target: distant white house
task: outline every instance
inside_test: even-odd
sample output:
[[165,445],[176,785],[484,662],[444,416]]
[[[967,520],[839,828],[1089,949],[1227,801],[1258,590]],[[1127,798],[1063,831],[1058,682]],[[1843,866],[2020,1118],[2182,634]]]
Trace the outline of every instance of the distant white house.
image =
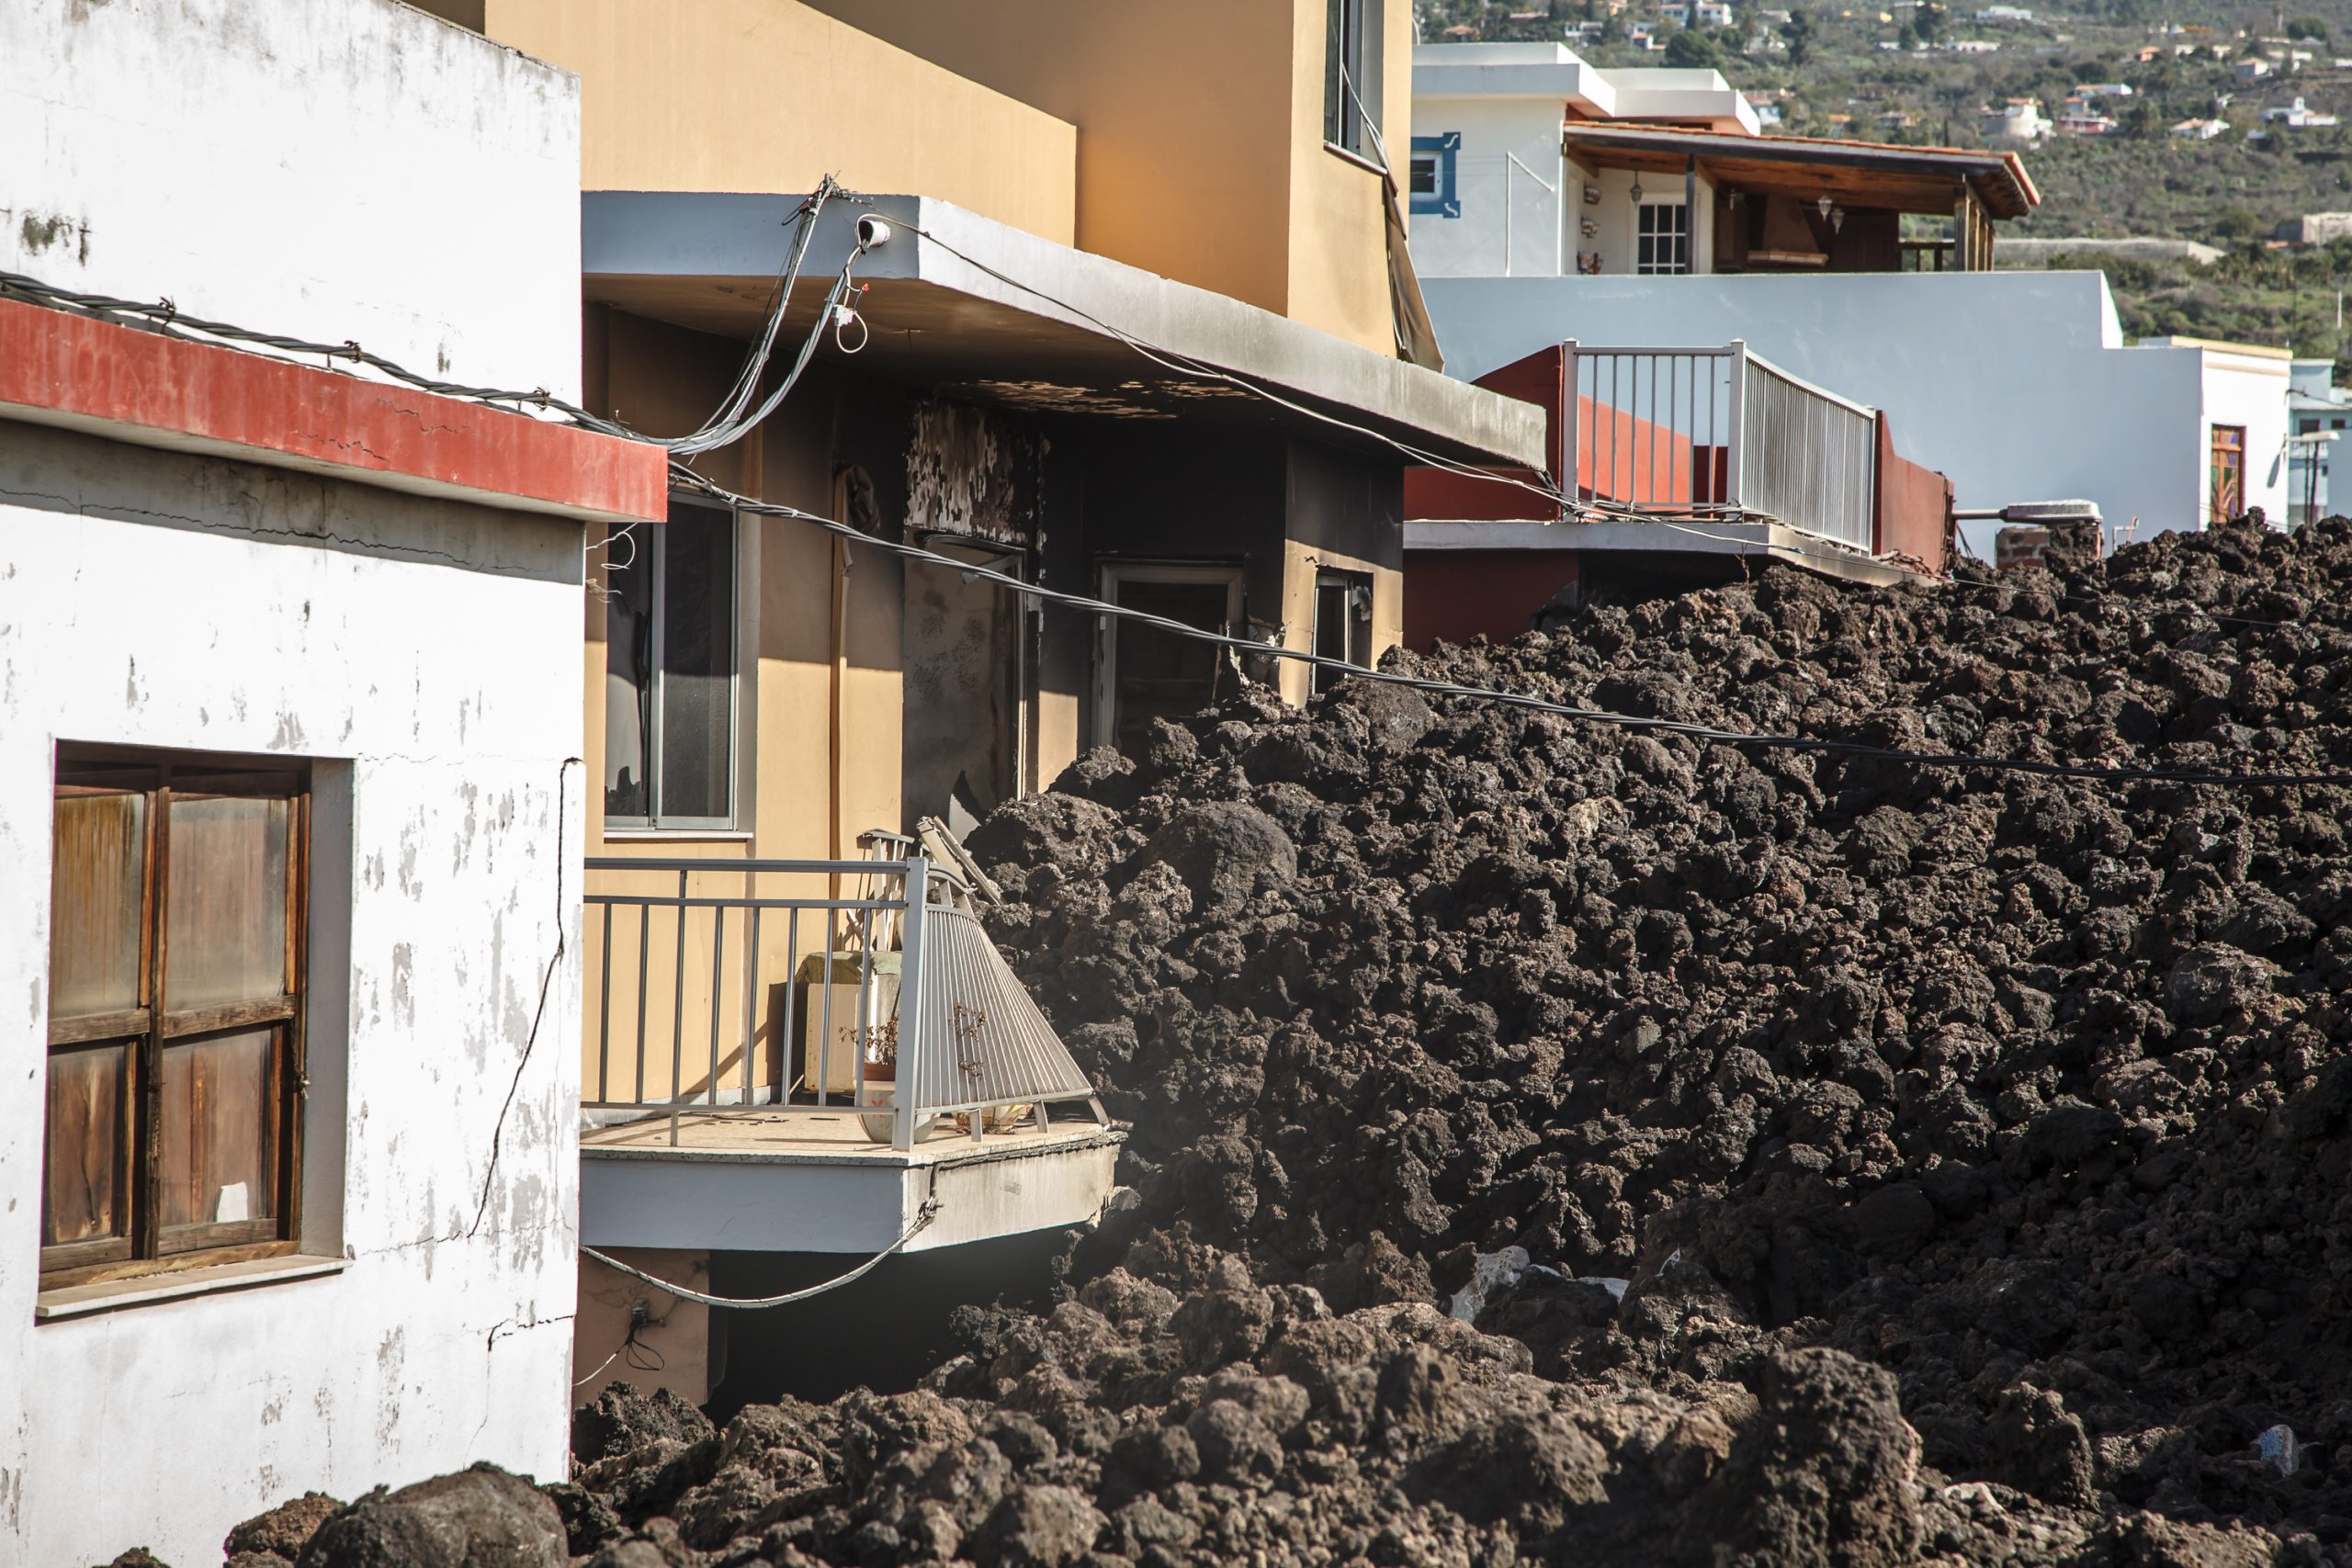
[[2052,125],[2035,98],[2011,99],[1997,108],[1985,109],[1980,116],[1980,130],[1985,141],[2031,144],[2046,139],[2052,132]]
[[1974,14],[1974,20],[1980,23],[2010,25],[2031,22],[2034,13],[2030,9],[2007,6],[1996,6],[1977,10]]
[[2089,99],[2105,98],[2128,98],[2135,95],[2129,84],[2113,82],[2077,85],[2072,92],[2075,96]]
[[2299,358],[2290,363],[2290,412],[2292,428],[2290,435],[2285,522],[2290,526],[2303,526],[2331,513],[2335,509],[2330,493],[2330,472],[2335,448],[2346,439],[2347,425],[2352,425],[2352,393],[2334,384],[2334,361],[2328,358]]
[[2236,79],[2243,84],[2248,84],[2267,78],[2273,73],[2273,64],[2268,61],[2258,58],[2248,58],[2238,62],[2233,70]]
[[2290,106],[2269,107],[2261,112],[2262,123],[2283,125],[2290,129],[2324,128],[2338,125],[2338,117],[2333,114],[2310,109],[2303,97],[2298,96]]
[[1733,7],[1723,0],[1699,0],[1692,10],[1699,25],[1715,28],[1729,28],[1734,24]]
[[1988,54],[1999,51],[2001,45],[1997,40],[1979,39],[1958,39],[1946,42],[1942,47],[1948,52],[1962,54]]
[[2211,141],[2225,133],[2229,128],[2226,121],[2219,118],[2184,120],[2170,127],[2170,133],[2173,137],[2199,141]]

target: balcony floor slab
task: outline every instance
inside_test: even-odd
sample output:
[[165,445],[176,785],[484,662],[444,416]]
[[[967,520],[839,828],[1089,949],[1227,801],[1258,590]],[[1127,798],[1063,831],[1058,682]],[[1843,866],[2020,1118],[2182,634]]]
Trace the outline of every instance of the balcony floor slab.
[[674,1143],[668,1115],[594,1130],[582,1136],[581,1237],[585,1246],[872,1255],[889,1246],[934,1198],[939,1212],[904,1247],[913,1252],[1088,1222],[1097,1214],[1111,1190],[1122,1132],[1094,1124],[1064,1122],[974,1137],[937,1124],[906,1152],[867,1139],[856,1113],[681,1114]]

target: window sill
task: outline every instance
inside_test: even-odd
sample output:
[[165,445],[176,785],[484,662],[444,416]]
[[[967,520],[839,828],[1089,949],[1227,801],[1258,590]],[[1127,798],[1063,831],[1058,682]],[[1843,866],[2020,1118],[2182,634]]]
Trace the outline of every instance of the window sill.
[[602,836],[605,842],[752,842],[756,835],[750,829],[700,829],[689,828],[669,829],[629,828],[606,829]]
[[34,1314],[37,1323],[63,1320],[144,1304],[341,1273],[350,1265],[345,1259],[333,1257],[292,1255],[46,1291],[37,1295]]
[[1323,144],[1326,152],[1342,161],[1355,165],[1377,175],[1386,176],[1387,172],[1380,164],[1368,155],[1327,141]]

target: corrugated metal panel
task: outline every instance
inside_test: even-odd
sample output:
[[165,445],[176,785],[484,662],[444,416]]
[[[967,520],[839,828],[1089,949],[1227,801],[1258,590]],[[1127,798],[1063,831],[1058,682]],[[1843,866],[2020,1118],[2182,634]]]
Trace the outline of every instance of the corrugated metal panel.
[[933,906],[924,910],[916,1077],[917,1102],[926,1112],[1088,1097],[1092,1088],[1051,1026],[973,916],[950,907]]

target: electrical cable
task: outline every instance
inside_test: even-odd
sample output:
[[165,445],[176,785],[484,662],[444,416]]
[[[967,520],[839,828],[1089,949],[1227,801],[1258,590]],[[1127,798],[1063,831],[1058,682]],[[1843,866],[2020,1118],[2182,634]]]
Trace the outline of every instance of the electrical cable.
[[1531,694],[1405,675],[1274,644],[1204,629],[1173,619],[1022,581],[1009,574],[876,536],[812,512],[740,495],[689,469],[676,468],[673,476],[680,484],[747,513],[797,520],[894,556],[953,570],[970,580],[987,580],[1029,600],[1053,604],[1099,617],[1120,619],[1242,653],[1284,660],[1442,697],[1464,698],[1641,732],[1677,734],[1706,742],[1854,757],[1910,765],[2014,772],[2040,776],[2121,783],[2154,783],[2254,787],[2322,786],[2352,787],[2352,773],[2236,773],[2200,769],[2115,767],[1975,754],[1917,752],[1826,738],[1730,730],[1691,722],[1651,717],[1549,701]]
[[572,1382],[571,1387],[577,1389],[594,1380],[620,1356],[621,1351],[617,1349],[610,1355],[599,1366],[585,1376]]
[[[1080,595],[1066,593],[870,534],[820,514],[741,495],[673,461],[673,479],[742,511],[803,521],[897,555],[993,581],[1031,600],[1061,604],[1098,616],[1128,619],[1187,638],[1445,696],[1464,697],[1645,732],[1673,733],[1712,742],[1861,757],[1914,765],[1982,769],[2097,781],[2250,786],[2352,785],[2352,773],[2230,773],[2199,769],[2118,768],[1968,754],[1912,752],[1822,738],[1742,732],[1544,701],[1526,694],[1407,676],[1202,628]],[[356,341],[331,346],[180,315],[169,299],[151,304],[59,288],[18,274],[0,272],[0,295],[14,293],[84,310],[147,316],[162,323],[297,353],[351,358],[427,391],[485,402],[520,402],[561,412],[592,428],[634,439],[645,438],[541,389],[525,393],[435,381],[361,349]],[[1227,383],[1307,418],[1372,438],[1429,467],[1515,486],[1574,510],[1600,510],[1560,491],[1545,474],[1543,486],[1443,458],[1382,433],[1298,403],[1230,372],[1185,360],[972,257],[928,231],[910,223],[906,227],[982,274],[1064,310],[1170,370]],[[847,264],[835,288],[846,288]],[[819,331],[831,312],[819,312]]]
[[1466,464],[1416,446],[1389,434],[1295,401],[1237,374],[1161,348],[1082,309],[980,261],[920,226],[909,222],[905,227],[983,275],[1048,303],[1119,341],[1163,368],[1187,376],[1223,382],[1309,419],[1379,442],[1423,465],[1464,477],[1513,486],[1565,507],[1575,508],[1586,504],[1561,491],[1549,474],[1541,474],[1541,483]]
[[934,1220],[940,1205],[936,1199],[926,1199],[913,1222],[888,1247],[851,1271],[820,1284],[773,1297],[753,1299],[729,1298],[698,1292],[619,1261],[595,1248],[581,1246],[580,1253],[622,1273],[655,1286],[675,1297],[707,1306],[752,1310],[771,1308],[800,1302],[847,1285],[866,1275],[897,1252]]

